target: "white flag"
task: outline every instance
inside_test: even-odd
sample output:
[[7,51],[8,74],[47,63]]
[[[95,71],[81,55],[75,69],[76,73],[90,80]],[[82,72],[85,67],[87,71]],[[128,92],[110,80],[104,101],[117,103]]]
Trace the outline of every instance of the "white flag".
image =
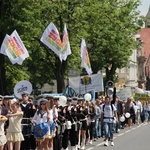
[[81,62],[81,67],[85,68],[87,72],[89,75],[92,74],[91,66],[89,57],[87,47],[84,39],[82,39],[81,46],[81,57],[82,61]]
[[7,33],[6,35],[1,46],[0,53],[7,56],[6,49],[7,51],[7,45],[6,44],[10,37]]
[[66,25],[65,23],[64,28],[63,39],[62,44],[63,42],[63,46],[60,57],[61,62],[62,60],[66,60],[68,55],[72,54],[71,53],[71,50],[69,40],[68,34],[66,26]]
[[53,23],[51,22],[47,27],[43,33],[41,38],[40,41],[42,42],[47,46],[53,51],[54,51],[55,54],[58,55],[59,59],[60,58],[60,54],[62,50],[63,45],[61,41],[59,33],[57,29]]
[[25,58],[29,57],[29,56],[28,52],[19,36],[16,30],[10,35],[12,36],[6,35],[5,37],[2,44],[0,52],[1,53],[8,56],[8,57],[12,63],[13,64],[18,63],[19,65],[23,65],[22,64],[25,59]]
[[96,92],[99,92],[104,91],[103,78],[101,73],[97,73],[99,74],[93,74],[89,76],[87,75],[88,76],[74,77],[70,77],[69,80],[69,87],[71,87],[75,92],[80,94],[84,94],[93,90]]

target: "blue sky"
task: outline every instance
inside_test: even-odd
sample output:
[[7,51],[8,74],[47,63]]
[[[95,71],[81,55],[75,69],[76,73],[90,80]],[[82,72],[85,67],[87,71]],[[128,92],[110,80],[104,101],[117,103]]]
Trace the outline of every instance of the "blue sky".
[[143,14],[145,16],[147,14],[150,4],[150,0],[141,0],[142,5],[140,6],[139,6],[138,10],[140,10],[142,16]]

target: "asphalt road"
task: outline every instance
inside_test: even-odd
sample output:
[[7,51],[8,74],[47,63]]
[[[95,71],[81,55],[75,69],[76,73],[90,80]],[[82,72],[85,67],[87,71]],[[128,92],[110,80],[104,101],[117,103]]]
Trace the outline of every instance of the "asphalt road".
[[150,123],[145,123],[138,125],[134,125],[130,130],[127,126],[125,129],[120,129],[122,130],[118,133],[115,133],[114,136],[114,142],[115,146],[111,146],[109,145],[108,147],[104,146],[104,138],[101,138],[96,141],[94,141],[92,145],[88,144],[86,146],[86,150],[105,150],[109,149],[114,150],[150,150]]

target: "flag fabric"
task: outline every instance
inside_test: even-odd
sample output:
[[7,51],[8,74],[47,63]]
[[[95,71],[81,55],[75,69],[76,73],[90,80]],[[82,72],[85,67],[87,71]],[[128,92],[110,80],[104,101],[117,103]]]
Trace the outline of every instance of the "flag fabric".
[[60,59],[61,56],[60,55],[62,50],[63,44],[61,41],[59,33],[57,29],[53,23],[51,22],[47,27],[43,33],[41,37],[40,41],[43,43],[55,53]]
[[7,51],[7,45],[6,44],[10,37],[7,33],[6,35],[1,46],[0,53],[6,56],[7,56],[6,49]]
[[1,53],[7,56],[8,56],[8,57],[12,63],[13,64],[18,63],[16,64],[22,65],[23,61],[28,57],[29,57],[28,51],[27,50],[18,34],[16,30],[9,36],[10,35],[6,35],[4,39],[1,47],[0,52]]
[[97,74],[93,74],[89,76],[72,77],[69,78],[69,87],[71,87],[75,92],[80,94],[84,94],[93,90],[96,92],[99,92],[104,91],[103,79],[102,74],[103,73],[99,73]]
[[88,74],[88,75],[92,74],[92,71],[89,57],[87,47],[84,39],[82,39],[81,46],[81,59],[82,59],[81,63],[81,67],[85,68]]
[[62,44],[63,42],[63,46],[60,57],[61,62],[63,59],[64,61],[68,58],[66,57],[71,54],[71,50],[69,40],[68,34],[66,26],[66,24],[64,24],[64,30]]

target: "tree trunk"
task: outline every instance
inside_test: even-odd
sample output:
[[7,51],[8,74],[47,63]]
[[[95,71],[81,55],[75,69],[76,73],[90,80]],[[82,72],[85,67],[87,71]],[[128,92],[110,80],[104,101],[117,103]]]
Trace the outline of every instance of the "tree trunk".
[[5,56],[1,54],[0,55],[0,95],[5,95],[6,91],[6,81],[5,76],[6,78],[5,73],[5,64],[4,66],[5,62],[4,64],[4,58]]
[[[1,54],[0,55],[0,95],[5,95],[6,93],[6,82],[5,67],[5,56]],[[4,37],[2,33],[0,31],[0,44],[2,44],[3,38]]]
[[56,77],[57,85],[57,91],[58,93],[62,93],[65,89],[65,85],[64,74],[66,69],[67,61],[62,61],[62,62],[58,59],[60,58],[56,56],[55,68],[56,68],[54,72],[54,73]]
[[57,83],[57,91],[58,93],[62,93],[64,91],[65,87],[64,75],[61,75],[59,72],[56,77]]

